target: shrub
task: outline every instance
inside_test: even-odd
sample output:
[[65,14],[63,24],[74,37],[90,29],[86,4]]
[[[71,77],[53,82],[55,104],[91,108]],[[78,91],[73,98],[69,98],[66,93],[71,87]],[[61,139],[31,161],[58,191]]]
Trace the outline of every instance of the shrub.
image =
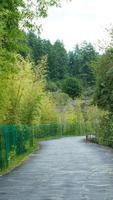
[[65,79],[62,85],[62,90],[65,94],[66,93],[73,99],[76,97],[80,96],[82,91],[82,88],[79,80],[75,78],[68,78],[66,79]]

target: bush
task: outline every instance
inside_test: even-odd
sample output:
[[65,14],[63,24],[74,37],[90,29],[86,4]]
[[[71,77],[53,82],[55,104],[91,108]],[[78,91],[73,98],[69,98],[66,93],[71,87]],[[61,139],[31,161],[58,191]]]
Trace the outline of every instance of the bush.
[[113,117],[111,113],[106,113],[101,119],[99,130],[98,136],[97,140],[98,138],[98,143],[103,144],[108,146],[113,147]]
[[75,78],[68,78],[66,79],[65,79],[62,85],[62,90],[65,94],[66,93],[73,99],[76,97],[80,96],[82,92],[82,88],[79,80]]
[[108,49],[106,53],[102,55],[96,64],[96,74],[97,78],[95,91],[94,98],[94,102],[101,108],[110,112],[113,112],[113,49]]

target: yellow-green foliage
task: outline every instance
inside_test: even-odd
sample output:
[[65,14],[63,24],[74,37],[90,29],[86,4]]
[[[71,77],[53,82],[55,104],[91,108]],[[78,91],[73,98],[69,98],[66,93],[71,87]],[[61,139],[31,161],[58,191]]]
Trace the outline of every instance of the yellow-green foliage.
[[83,123],[84,122],[84,118],[81,106],[82,101],[79,99],[78,98],[75,102],[74,110],[77,118],[77,122],[79,122]]
[[0,124],[34,124],[45,123],[50,121],[54,121],[56,120],[56,116],[54,116],[54,107],[52,102],[48,94],[46,94],[44,89],[45,85],[45,68],[47,61],[46,57],[43,57],[42,59],[34,69],[33,68],[32,63],[23,59],[20,57],[21,58],[17,58],[17,60],[15,64],[16,73],[12,72],[12,73],[5,74],[0,76]]
[[41,101],[40,114],[40,123],[42,124],[57,123],[58,121],[58,115],[55,111],[55,107],[54,103],[53,103],[51,98],[50,96],[46,94],[47,95],[44,95]]
[[5,73],[0,76],[0,124],[17,124],[19,125],[24,124],[30,125],[35,124],[33,125],[42,124],[56,124],[58,123],[63,124],[65,130],[70,134],[76,129],[77,131],[80,130],[81,134],[88,132],[95,132],[97,125],[102,114],[99,109],[95,106],[91,105],[90,104],[79,99],[73,100],[67,95],[63,93],[57,92],[53,93],[52,95],[47,93],[45,90],[45,76],[46,72],[47,58],[43,57],[38,63],[38,65],[34,67],[32,63],[19,57],[20,58],[16,58],[15,67],[15,72]]
[[56,110],[58,113],[59,118],[59,122],[64,125],[63,126],[64,134],[72,135],[78,135],[91,134],[89,133],[94,134],[97,132],[101,117],[103,114],[103,112],[98,109],[97,106],[91,105],[90,101],[86,101],[79,99],[73,100],[69,98],[69,100],[67,97],[67,101],[64,101],[63,95],[61,95],[59,94],[61,99],[59,100],[62,102],[62,106],[61,104],[58,104],[58,96],[56,99],[57,103],[56,106]]
[[68,101],[68,102],[63,109],[63,114],[62,112],[63,116],[63,120],[65,124],[74,124],[80,122],[84,122],[84,119],[83,114],[81,110],[81,101],[77,99],[78,100],[72,100]]
[[83,133],[83,131],[81,129],[81,124],[83,124],[84,120],[82,111],[81,110],[81,101],[77,99],[78,100],[71,100],[65,108],[64,119],[64,130],[65,134],[72,135],[82,135]]
[[89,101],[87,102],[83,105],[82,103],[82,111],[84,119],[85,129],[86,133],[96,134],[98,131],[99,124],[101,119],[104,114],[104,112],[100,110],[97,106],[91,105],[91,104]]

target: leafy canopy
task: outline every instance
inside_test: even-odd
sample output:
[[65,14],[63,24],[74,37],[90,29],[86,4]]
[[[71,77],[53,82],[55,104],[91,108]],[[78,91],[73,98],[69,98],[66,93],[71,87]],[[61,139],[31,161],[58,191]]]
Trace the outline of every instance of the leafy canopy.
[[100,107],[111,112],[113,112],[113,49],[111,48],[107,50],[106,53],[101,56],[96,64],[96,68],[97,80],[95,92],[94,96],[94,100],[97,104]]
[[49,0],[51,1],[45,0],[32,0],[28,1],[20,0],[1,0],[0,5],[0,25],[1,23],[0,30],[0,67],[8,71],[9,65],[12,70],[14,68],[15,56],[15,54],[19,52],[23,46],[22,42],[24,34],[23,35],[22,29],[32,29],[39,30],[40,27],[38,22],[34,23],[41,17],[46,17],[49,6],[58,6],[59,4],[59,0]]

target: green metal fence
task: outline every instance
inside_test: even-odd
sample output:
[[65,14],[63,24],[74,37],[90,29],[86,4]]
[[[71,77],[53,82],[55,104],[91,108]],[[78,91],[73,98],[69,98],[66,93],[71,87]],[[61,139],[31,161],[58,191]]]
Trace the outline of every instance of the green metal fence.
[[28,151],[36,145],[37,141],[38,138],[42,138],[50,136],[58,136],[56,135],[60,134],[60,126],[59,126],[56,124],[48,124],[44,125],[31,126],[25,125],[20,126],[12,125],[0,125],[0,170],[1,170],[8,167],[11,162],[11,161],[15,160],[18,156],[28,152]]
[[84,135],[87,133],[91,133],[92,131],[92,126],[89,124],[81,123],[77,123],[72,125],[68,124],[45,124],[34,126],[23,125],[19,126],[13,125],[0,125],[0,170],[7,168],[10,164],[12,162],[17,159],[17,157],[24,154],[28,152],[33,148],[35,147],[38,140],[38,139],[43,138],[50,136],[52,137],[59,136],[80,135]]

